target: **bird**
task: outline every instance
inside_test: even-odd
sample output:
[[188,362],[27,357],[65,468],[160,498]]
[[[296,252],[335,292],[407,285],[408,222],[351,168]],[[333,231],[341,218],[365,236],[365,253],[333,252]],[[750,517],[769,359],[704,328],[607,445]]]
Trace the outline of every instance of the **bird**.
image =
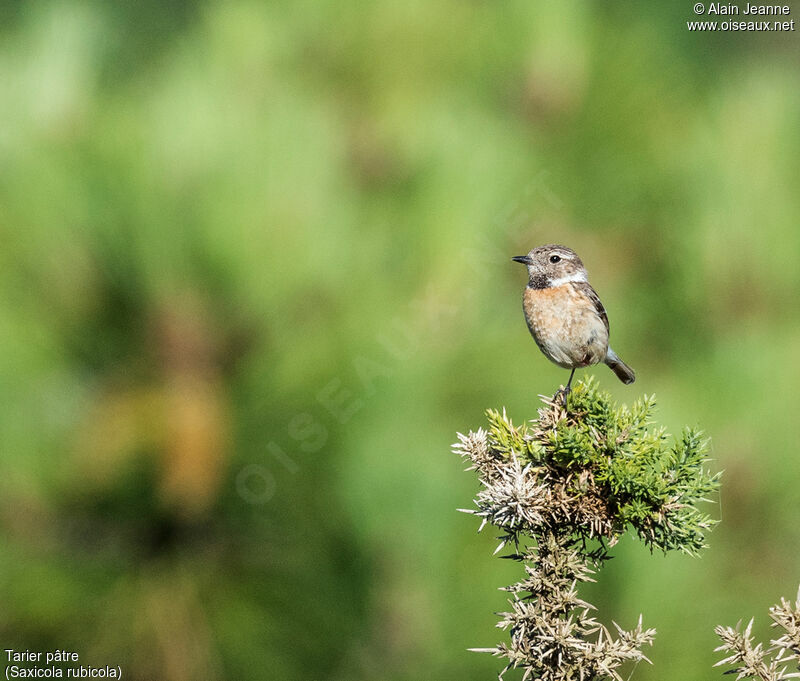
[[562,245],[550,244],[533,248],[527,255],[513,257],[512,260],[523,264],[527,267],[529,279],[523,294],[523,309],[528,327],[538,347],[547,358],[562,368],[571,369],[570,377],[565,387],[556,393],[555,398],[560,395],[565,408],[576,369],[604,362],[624,384],[632,384],[636,374],[616,353],[609,345],[609,324],[606,311],[598,295],[588,281],[587,269],[575,251]]

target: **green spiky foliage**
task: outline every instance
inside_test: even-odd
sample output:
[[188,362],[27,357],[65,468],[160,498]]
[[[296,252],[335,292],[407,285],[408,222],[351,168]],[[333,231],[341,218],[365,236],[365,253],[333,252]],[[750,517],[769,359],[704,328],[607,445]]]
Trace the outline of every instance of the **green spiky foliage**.
[[515,550],[505,557],[525,563],[526,578],[506,589],[512,594],[511,611],[503,614],[498,626],[510,632],[511,643],[481,650],[507,659],[503,673],[511,668],[524,668],[524,677],[548,681],[620,679],[618,668],[627,661],[646,660],[641,647],[652,643],[655,630],[642,628],[641,619],[633,631],[617,627],[614,635],[589,614],[595,608],[577,597],[577,583],[586,582],[609,556],[609,549],[629,529],[653,550],[679,550],[695,556],[705,545],[705,534],[717,522],[697,506],[717,489],[719,476],[706,469],[707,442],[700,432],[688,428],[675,440],[651,420],[656,401],[646,396],[629,407],[618,406],[590,379],[576,384],[564,408],[559,400],[545,400],[537,419],[516,426],[505,412],[488,410],[488,428],[461,435],[454,448],[477,471],[481,485],[471,512],[501,531],[499,550],[512,545]]

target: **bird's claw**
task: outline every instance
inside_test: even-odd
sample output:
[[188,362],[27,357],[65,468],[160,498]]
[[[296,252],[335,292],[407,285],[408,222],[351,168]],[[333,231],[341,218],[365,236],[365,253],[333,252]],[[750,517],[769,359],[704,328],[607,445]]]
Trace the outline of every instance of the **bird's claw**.
[[571,390],[570,386],[560,388],[555,394],[554,397],[554,401],[560,399],[563,407],[566,409],[567,405],[567,398]]

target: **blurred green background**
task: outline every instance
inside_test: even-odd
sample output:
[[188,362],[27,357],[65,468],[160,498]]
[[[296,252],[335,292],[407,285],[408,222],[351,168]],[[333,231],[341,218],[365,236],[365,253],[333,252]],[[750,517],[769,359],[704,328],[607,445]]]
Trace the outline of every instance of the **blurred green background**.
[[0,4],[0,532],[0,648],[77,650],[83,663],[121,665],[128,680],[490,680],[502,664],[465,650],[503,640],[493,623],[519,567],[491,557],[495,539],[456,507],[469,507],[477,482],[449,450],[456,433],[483,426],[483,409],[506,406],[515,421],[535,417],[539,393],[552,393],[567,374],[542,358],[525,328],[520,302],[526,275],[509,258],[542,243],[561,242],[579,251],[609,312],[614,347],[638,372],[635,386],[622,386],[604,366],[590,371],[621,401],[656,392],[660,418],[672,431],[698,424],[713,438],[714,469],[726,470],[711,545],[702,558],[654,555],[627,537],[586,597],[600,606],[600,618],[632,627],[639,614],[659,631],[650,666],[640,665],[634,679],[716,679],[713,626],[756,615],[758,635],[768,635],[767,607],[800,584],[800,428],[795,397],[800,373],[800,51],[797,34],[689,33],[690,3],[468,2],[99,2],[62,1]]

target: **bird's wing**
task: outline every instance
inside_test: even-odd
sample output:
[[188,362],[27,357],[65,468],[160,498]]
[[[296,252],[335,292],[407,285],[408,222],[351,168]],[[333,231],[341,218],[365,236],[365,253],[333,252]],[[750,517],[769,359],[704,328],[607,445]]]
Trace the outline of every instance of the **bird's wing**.
[[606,311],[596,292],[588,282],[573,282],[573,285],[578,292],[586,296],[593,304],[598,315],[602,319],[607,331],[609,331],[609,324]]

